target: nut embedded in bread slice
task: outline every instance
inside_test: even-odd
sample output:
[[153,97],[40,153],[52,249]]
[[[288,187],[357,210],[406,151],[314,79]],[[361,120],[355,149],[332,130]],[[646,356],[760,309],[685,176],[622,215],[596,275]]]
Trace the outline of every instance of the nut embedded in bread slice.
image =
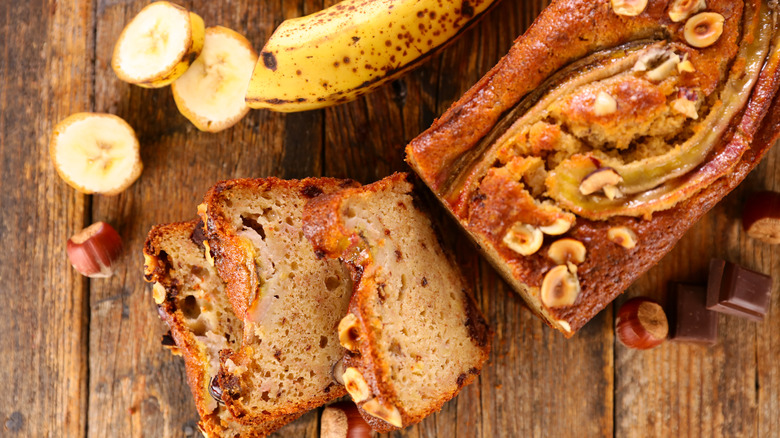
[[406,174],[399,173],[372,184],[318,197],[307,204],[304,215],[304,231],[316,249],[333,258],[340,257],[350,269],[355,285],[348,313],[339,325],[340,338],[349,351],[345,358],[344,384],[374,430],[385,432],[413,424],[441,408],[444,403],[454,397],[462,387],[475,379],[488,355],[491,335],[486,323],[467,291],[468,287],[455,263],[444,253],[429,219],[415,204]]
[[352,290],[349,275],[339,262],[318,257],[303,233],[301,215],[307,199],[355,185],[350,181],[322,178],[287,181],[275,178],[234,180],[219,183],[208,192],[199,211],[206,224],[206,232],[217,270],[227,285],[227,291],[237,315],[244,321],[243,344],[240,349],[223,355],[218,382],[223,391],[222,400],[240,423],[253,424],[284,416],[305,412],[346,394],[344,387],[332,378],[331,369],[343,356],[336,327],[346,311]]
[[174,350],[184,357],[188,382],[201,420],[199,426],[207,437],[263,437],[298,417],[293,415],[262,424],[244,426],[234,420],[218,399],[218,389],[211,385],[219,370],[219,351],[236,349],[240,346],[242,327],[241,321],[235,316],[224,292],[224,284],[218,276],[215,268],[208,263],[204,253],[202,223],[195,221],[154,226],[149,233],[144,247],[145,279],[153,284],[153,293],[160,317],[170,327],[170,334],[175,344]]

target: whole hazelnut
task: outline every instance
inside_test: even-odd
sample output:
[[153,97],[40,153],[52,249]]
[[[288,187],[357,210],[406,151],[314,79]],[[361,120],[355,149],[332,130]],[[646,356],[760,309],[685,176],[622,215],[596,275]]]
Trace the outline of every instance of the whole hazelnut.
[[93,224],[71,237],[67,242],[67,254],[72,265],[80,274],[92,278],[106,278],[113,275],[113,264],[122,252],[122,240],[116,230],[108,224],[102,221]]
[[644,350],[653,348],[661,344],[667,339],[669,330],[667,317],[662,307],[656,302],[644,297],[637,297],[629,300],[622,305],[618,312],[616,320],[616,333],[619,340],[628,348]]

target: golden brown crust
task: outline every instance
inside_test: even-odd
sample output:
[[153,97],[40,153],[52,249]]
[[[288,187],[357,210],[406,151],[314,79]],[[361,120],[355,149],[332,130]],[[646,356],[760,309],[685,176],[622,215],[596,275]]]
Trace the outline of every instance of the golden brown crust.
[[[465,326],[467,335],[478,348],[479,354],[473,361],[474,366],[461,372],[454,383],[456,389],[436,395],[423,412],[410,413],[399,398],[399,392],[412,389],[404,388],[389,375],[390,366],[378,338],[381,330],[374,326],[378,319],[373,305],[383,285],[377,284],[376,272],[381,269],[373,258],[368,241],[345,226],[344,205],[353,196],[363,196],[367,198],[376,193],[395,189],[410,194],[412,187],[406,174],[397,173],[378,182],[359,188],[348,189],[309,201],[304,211],[304,233],[318,251],[331,258],[339,257],[350,269],[355,284],[349,310],[357,319],[358,352],[348,352],[345,356],[345,367],[357,369],[368,385],[375,400],[379,401],[381,405],[397,407],[404,427],[418,422],[432,413],[438,411],[445,402],[453,398],[461,388],[475,380],[489,354],[492,333],[470,294],[462,290]],[[381,432],[389,432],[399,428],[364,411],[366,400],[358,402],[361,414],[374,430]],[[456,266],[451,258],[444,256],[441,262]],[[385,236],[390,240],[396,230],[386,229]],[[416,208],[412,202],[407,208]],[[377,208],[385,208],[381,204],[377,203]],[[466,285],[461,277],[461,285]]]
[[[610,10],[609,1],[561,0],[552,3],[524,35],[519,38],[505,57],[425,132],[407,145],[407,161],[440,198],[449,212],[455,216],[505,279],[523,295],[537,296],[545,274],[556,265],[545,256],[552,241],[549,237],[534,256],[520,257],[501,242],[514,220],[539,226],[552,222],[523,208],[524,191],[513,189],[513,181],[503,181],[495,175],[483,179],[481,184],[492,184],[483,193],[503,195],[482,197],[452,182],[453,175],[462,171],[461,166],[481,141],[508,111],[555,72],[568,64],[596,51],[645,38],[659,38],[684,43],[681,23],[672,23],[667,14],[669,1],[650,0],[646,10],[637,17],[620,17]],[[582,289],[574,305],[557,308],[530,305],[547,323],[571,336],[641,275],[671,250],[687,229],[736,186],[758,162],[778,136],[778,110],[770,105],[780,84],[780,52],[775,48],[763,69],[749,101],[708,159],[686,178],[715,182],[687,187],[678,194],[681,201],[672,208],[640,217],[615,216],[597,222],[579,217],[567,236],[585,242],[588,258],[576,268]],[[744,2],[708,0],[707,11],[717,11],[727,19],[723,35],[712,47],[690,52],[692,61],[699,64],[695,75],[681,74],[681,79],[708,92],[714,90],[725,67],[721,60],[735,57]],[[615,226],[626,226],[638,236],[638,246],[628,250],[608,240],[606,231]],[[739,59],[730,68],[737,73],[745,60]],[[760,2],[752,0],[744,3],[755,9]],[[776,33],[774,45],[780,41]]]

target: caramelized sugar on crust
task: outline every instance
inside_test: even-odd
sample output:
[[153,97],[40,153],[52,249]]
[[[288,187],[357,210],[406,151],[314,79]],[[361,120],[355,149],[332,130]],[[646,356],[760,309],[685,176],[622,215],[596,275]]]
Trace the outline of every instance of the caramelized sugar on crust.
[[[704,45],[685,31],[686,20],[669,0],[649,0],[645,9],[629,15],[614,10],[609,0],[558,0],[551,3],[503,59],[428,129],[407,146],[407,161],[436,194],[498,270],[541,318],[570,337],[673,247],[685,231],[745,177],[778,136],[777,124],[765,119],[780,85],[780,31],[777,2],[757,1],[707,0],[705,9],[695,11],[717,18],[718,36]],[[558,264],[547,256],[550,245],[560,238],[572,238],[586,246],[587,260],[568,271],[580,284],[573,304],[552,306],[542,303],[544,279]],[[563,234],[545,233],[543,244],[531,255],[512,230],[525,230],[530,235],[562,221],[574,224]],[[636,237],[636,246],[625,247],[608,240],[608,231],[623,227]]]
[[309,202],[304,213],[304,231],[315,247],[331,258],[340,257],[348,266],[356,284],[343,329],[348,324],[357,348],[347,354],[345,366],[353,370],[344,377],[354,399],[359,392],[361,413],[374,429],[385,432],[418,422],[455,396],[461,387],[473,381],[479,373],[489,351],[491,335],[484,320],[467,291],[467,287],[456,265],[445,255],[428,218],[416,207],[411,193],[412,187],[405,174],[395,174],[376,183],[320,197]]
[[160,316],[169,327],[175,346],[170,346],[172,353],[184,356],[187,378],[201,419],[199,426],[207,437],[263,437],[287,423],[292,421],[298,416],[286,416],[273,421],[252,426],[244,426],[234,421],[227,410],[217,400],[210,386],[220,367],[219,357],[220,351],[240,348],[242,327],[241,321],[236,317],[224,291],[224,284],[218,276],[216,270],[207,260],[204,253],[202,223],[195,221],[154,226],[149,233],[144,248],[146,280],[154,283],[153,292]]
[[227,291],[236,312],[244,322],[242,348],[223,354],[218,382],[223,391],[222,399],[237,421],[246,424],[256,424],[287,415],[300,414],[346,394],[345,388],[333,380],[331,373],[334,364],[343,357],[344,349],[340,346],[336,327],[346,312],[352,288],[349,275],[338,261],[319,258],[303,234],[301,214],[307,200],[353,186],[353,182],[326,178],[291,181],[268,178],[236,180],[219,183],[208,192],[199,211],[206,224],[206,233],[218,272],[227,284]]

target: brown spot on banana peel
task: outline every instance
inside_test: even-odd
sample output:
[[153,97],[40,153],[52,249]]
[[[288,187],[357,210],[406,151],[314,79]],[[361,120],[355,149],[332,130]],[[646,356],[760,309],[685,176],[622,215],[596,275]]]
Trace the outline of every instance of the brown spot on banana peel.
[[273,71],[277,71],[277,62],[274,54],[270,52],[262,52],[261,57],[262,55],[263,62],[265,67]]

